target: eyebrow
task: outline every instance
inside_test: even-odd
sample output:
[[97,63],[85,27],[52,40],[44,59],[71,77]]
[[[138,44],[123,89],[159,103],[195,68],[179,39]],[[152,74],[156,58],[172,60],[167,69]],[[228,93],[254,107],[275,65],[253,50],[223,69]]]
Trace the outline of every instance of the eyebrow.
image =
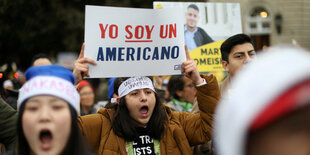
[[244,54],[246,52],[239,51],[241,52],[237,52],[233,53],[233,55]]
[[52,102],[56,102],[62,99],[56,98],[52,98],[47,101]]
[[254,50],[255,49],[244,52],[242,51],[236,52],[232,55],[242,54],[252,52],[256,51]]

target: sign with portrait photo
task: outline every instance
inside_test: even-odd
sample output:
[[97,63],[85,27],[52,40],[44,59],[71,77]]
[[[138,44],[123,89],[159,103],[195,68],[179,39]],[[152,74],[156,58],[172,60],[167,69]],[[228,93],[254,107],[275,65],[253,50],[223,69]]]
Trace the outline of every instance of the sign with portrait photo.
[[240,11],[240,3],[212,3],[190,2],[168,2],[156,1],[152,3],[154,9],[163,9],[182,8],[185,22],[184,25],[184,29],[185,43],[189,49],[191,58],[197,62],[199,72],[207,72],[222,71],[224,70],[221,63],[221,56],[220,47],[224,40],[231,36],[242,32],[242,27]]

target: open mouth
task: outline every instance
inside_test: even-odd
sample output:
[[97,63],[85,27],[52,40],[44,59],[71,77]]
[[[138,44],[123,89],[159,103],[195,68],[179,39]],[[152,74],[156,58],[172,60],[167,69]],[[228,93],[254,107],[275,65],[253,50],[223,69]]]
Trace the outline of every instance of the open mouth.
[[139,111],[140,111],[141,115],[143,116],[147,116],[149,110],[148,106],[142,106]]
[[41,148],[44,150],[49,150],[51,147],[53,137],[51,132],[47,129],[43,129],[43,131],[42,129],[39,135],[40,143]]

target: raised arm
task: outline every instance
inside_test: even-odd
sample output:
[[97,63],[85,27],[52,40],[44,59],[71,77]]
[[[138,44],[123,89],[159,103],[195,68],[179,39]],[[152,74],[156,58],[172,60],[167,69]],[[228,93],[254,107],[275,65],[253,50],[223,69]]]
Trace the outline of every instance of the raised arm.
[[186,57],[186,61],[182,63],[182,66],[181,71],[186,74],[185,75],[186,77],[192,80],[195,85],[199,85],[199,84],[203,83],[203,78],[201,77],[199,72],[197,68],[197,65],[194,60],[192,60],[190,56],[186,45],[185,47]]
[[207,141],[211,139],[212,126],[213,118],[213,114],[216,106],[219,101],[220,97],[220,93],[217,81],[215,75],[207,75],[201,76],[198,71],[196,63],[190,58],[186,48],[187,56],[187,61],[182,64],[182,70],[184,69],[186,76],[191,79],[196,86],[197,92],[197,97],[198,105],[201,113],[194,114],[183,112],[179,114],[179,118],[184,130],[188,140],[189,140],[190,145],[195,145],[200,144]]
[[74,85],[77,85],[85,76],[88,77],[89,77],[88,71],[89,69],[88,65],[84,64],[86,63],[93,64],[91,65],[96,65],[95,61],[89,58],[85,57],[84,58],[84,53],[85,45],[83,42],[81,49],[78,59],[75,61],[74,66],[73,73],[76,79],[76,81]]

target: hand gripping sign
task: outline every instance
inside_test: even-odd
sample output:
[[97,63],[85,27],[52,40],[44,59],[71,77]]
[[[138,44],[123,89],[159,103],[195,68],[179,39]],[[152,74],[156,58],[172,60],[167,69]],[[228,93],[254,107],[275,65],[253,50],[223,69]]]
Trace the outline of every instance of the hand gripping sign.
[[94,59],[97,65],[95,66],[90,65],[89,71],[90,77],[96,78],[101,77],[113,77],[136,76],[162,75],[181,74],[181,64],[185,61],[184,40],[184,18],[180,15],[183,11],[180,9],[164,9],[160,10],[144,9],[120,8],[111,7],[91,6],[87,5],[85,13],[85,56]]

